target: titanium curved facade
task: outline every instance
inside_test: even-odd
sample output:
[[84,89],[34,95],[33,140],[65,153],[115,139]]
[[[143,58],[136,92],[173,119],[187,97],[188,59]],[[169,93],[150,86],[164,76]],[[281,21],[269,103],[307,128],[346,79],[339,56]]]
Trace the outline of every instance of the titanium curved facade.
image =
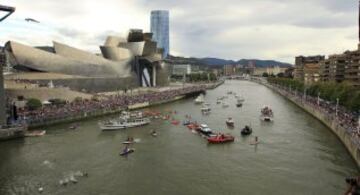
[[151,12],[151,22],[150,20],[151,26],[151,33],[153,33],[153,40],[157,42],[158,46],[158,48],[162,48],[164,49],[163,54],[164,59],[168,56],[170,47],[169,44],[169,12],[165,10],[155,10]]
[[100,48],[101,52],[104,57],[104,58],[115,61],[119,61],[131,59],[134,57],[130,50],[123,48],[118,47],[100,46]]
[[5,44],[5,50],[10,53],[10,58],[9,60],[12,65],[16,67],[45,72],[50,72],[66,74],[75,75],[98,77],[123,77],[130,76],[130,71],[120,67],[120,64],[114,63],[113,64],[96,62],[82,61],[64,57],[55,53],[48,52],[21,44],[13,41],[10,41]]

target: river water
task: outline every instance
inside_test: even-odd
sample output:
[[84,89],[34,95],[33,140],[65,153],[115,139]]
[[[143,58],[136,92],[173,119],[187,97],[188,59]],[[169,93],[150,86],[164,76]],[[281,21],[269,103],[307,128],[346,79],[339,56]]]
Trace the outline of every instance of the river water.
[[[176,110],[175,119],[183,120],[185,114],[190,114],[199,122],[206,123],[214,130],[233,134],[236,138],[234,143],[219,145],[208,145],[206,140],[188,130],[182,125],[176,126],[162,120],[153,120],[151,124],[145,127],[109,132],[101,132],[97,125],[98,120],[110,117],[100,118],[79,122],[80,128],[71,131],[68,124],[47,128],[47,136],[8,141],[0,143],[0,194],[38,194],[38,187],[42,186],[44,190],[42,194],[71,194],[75,195],[108,194],[216,194],[342,194],[346,186],[343,178],[358,173],[357,166],[343,145],[331,131],[317,120],[282,97],[263,86],[245,81],[228,81],[223,85],[206,93],[205,100],[211,104],[213,112],[208,116],[201,115],[199,106],[195,105],[193,99],[187,99],[151,108],[158,111]],[[226,109],[216,103],[216,98],[225,95],[229,89],[245,97],[245,102],[242,108],[236,108],[234,95],[230,95],[226,101],[231,105]],[[120,143],[130,135],[141,141],[133,146],[137,150],[127,157],[119,157],[119,152],[124,146]],[[264,105],[271,105],[275,115],[275,120],[272,124],[259,121],[260,108]],[[79,170],[89,173],[89,177],[78,177],[78,184],[70,184],[64,187],[59,185],[59,181]],[[254,131],[250,137],[244,138],[240,136],[240,128],[250,123]],[[235,121],[235,130],[228,129],[225,124],[226,118],[232,116]],[[248,145],[255,135],[259,136],[260,144],[256,146]],[[155,138],[149,135],[150,129],[157,129],[159,135]]]

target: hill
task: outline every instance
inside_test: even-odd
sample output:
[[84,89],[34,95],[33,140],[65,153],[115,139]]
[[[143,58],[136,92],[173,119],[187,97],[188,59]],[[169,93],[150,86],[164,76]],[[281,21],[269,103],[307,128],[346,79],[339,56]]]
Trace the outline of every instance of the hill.
[[170,56],[169,59],[173,61],[176,64],[193,64],[206,66],[211,67],[221,67],[225,65],[233,64],[233,65],[237,64],[244,65],[254,64],[257,67],[267,67],[271,66],[288,67],[292,66],[292,64],[277,61],[273,60],[269,60],[249,59],[242,59],[237,61],[218,58],[214,58],[210,57],[206,58],[196,58],[192,57],[188,58],[176,56]]

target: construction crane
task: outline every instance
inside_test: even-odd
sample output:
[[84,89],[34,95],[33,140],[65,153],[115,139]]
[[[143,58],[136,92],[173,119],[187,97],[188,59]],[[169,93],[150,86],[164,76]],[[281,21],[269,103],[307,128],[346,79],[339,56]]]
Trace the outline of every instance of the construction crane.
[[0,11],[8,12],[6,15],[1,18],[0,17],[0,22],[7,18],[9,16],[14,12],[15,12],[15,7],[12,7],[0,5]]

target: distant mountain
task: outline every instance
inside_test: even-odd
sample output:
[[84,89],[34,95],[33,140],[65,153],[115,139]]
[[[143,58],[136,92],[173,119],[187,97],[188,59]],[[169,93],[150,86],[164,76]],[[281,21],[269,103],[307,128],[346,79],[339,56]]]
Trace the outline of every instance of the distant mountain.
[[241,65],[246,65],[253,64],[257,67],[267,67],[271,66],[288,67],[292,66],[292,64],[277,61],[273,60],[268,60],[248,59],[243,59],[236,61],[232,60],[228,60],[217,58],[207,57],[209,58],[195,58],[193,57],[189,58],[174,56],[170,56],[170,61],[171,59],[174,63],[183,64],[191,64],[204,65],[210,67],[222,67],[222,66],[231,64],[234,65],[240,64]]

